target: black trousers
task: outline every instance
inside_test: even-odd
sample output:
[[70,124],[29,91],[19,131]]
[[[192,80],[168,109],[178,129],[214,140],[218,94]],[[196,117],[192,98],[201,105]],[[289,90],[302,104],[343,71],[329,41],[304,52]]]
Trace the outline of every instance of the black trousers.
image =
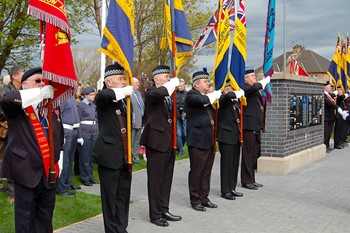
[[331,136],[331,135],[333,131],[334,121],[331,121],[325,120],[324,125],[324,143],[326,146],[326,148],[329,148],[330,147],[329,143]]
[[100,166],[98,166],[98,170],[100,182],[101,197],[104,226],[106,233],[125,233],[128,225],[129,209],[130,195],[131,183],[132,175],[128,171],[125,166],[120,169],[111,169]]
[[52,233],[53,231],[52,221],[55,204],[56,196],[56,188],[54,187],[49,189],[46,187],[50,184],[45,185],[44,177],[37,186],[33,188],[29,188],[22,185],[14,181],[15,195],[15,229],[16,233]]
[[241,172],[241,183],[244,184],[250,184],[255,183],[255,170],[257,167],[257,160],[260,156],[261,133],[260,131],[252,131],[244,130],[244,139],[242,151]]
[[336,119],[334,129],[334,146],[336,146],[340,145],[345,142],[347,127],[347,122],[340,117]]
[[220,173],[221,189],[221,193],[231,193],[231,191],[236,189],[238,173],[239,162],[240,156],[240,148],[239,144],[233,145],[222,143],[219,142],[219,148],[221,156],[220,161]]
[[210,185],[211,173],[214,161],[215,155],[212,148],[208,150],[202,150],[198,148],[194,147],[188,147],[190,158],[190,170],[188,178],[189,182],[189,187],[190,201],[192,205],[207,203],[209,200],[208,196],[210,191]]
[[170,197],[173,175],[174,168],[175,156],[172,151],[171,146],[166,152],[162,152],[154,150],[150,148],[146,147],[147,161],[147,173],[148,179],[147,183],[148,189],[149,213],[150,219],[154,219],[162,217],[162,214],[169,211],[169,207]]

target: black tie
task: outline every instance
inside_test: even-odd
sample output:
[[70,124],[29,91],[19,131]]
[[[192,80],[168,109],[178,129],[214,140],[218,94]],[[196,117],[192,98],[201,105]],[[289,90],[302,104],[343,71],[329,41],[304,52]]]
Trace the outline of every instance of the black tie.
[[47,118],[42,116],[41,116],[40,112],[38,115],[39,115],[40,124],[41,124],[45,135],[48,140],[48,125]]

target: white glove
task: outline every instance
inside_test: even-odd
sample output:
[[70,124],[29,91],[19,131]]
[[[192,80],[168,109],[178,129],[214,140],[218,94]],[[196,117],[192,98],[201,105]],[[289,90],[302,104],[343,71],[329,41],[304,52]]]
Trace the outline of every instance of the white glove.
[[171,96],[175,89],[179,84],[179,79],[176,77],[172,78],[171,77],[170,81],[166,82],[163,86],[167,89],[169,96]]
[[124,95],[127,96],[131,96],[133,92],[133,86],[130,85],[122,88],[123,90]]
[[341,114],[343,119],[346,120],[349,115],[349,113],[347,111],[343,111]]
[[34,88],[22,90],[19,91],[21,96],[22,103],[22,107],[25,108],[29,106],[40,102],[44,99],[53,98],[54,92],[53,88],[51,85],[47,85],[41,88]]
[[345,93],[345,95],[344,93],[345,99],[349,96],[348,93]]
[[245,94],[244,90],[240,89],[242,90],[234,91],[233,91],[235,94],[237,99],[238,99],[244,96]]
[[338,106],[337,111],[340,115],[341,114],[343,113],[342,109],[339,107]]
[[211,93],[206,94],[208,97],[210,101],[210,104],[212,104],[221,97],[222,93],[220,90],[216,90],[218,91],[215,91]]
[[334,91],[333,94],[337,96],[338,95],[338,91]]
[[125,86],[127,87],[119,88],[110,88],[114,91],[116,98],[117,102],[118,101],[125,98],[125,96],[130,96],[132,94],[133,88],[132,86]]
[[262,89],[264,89],[267,84],[270,83],[270,76],[266,76],[268,77],[264,78],[258,82],[262,85]]
[[78,138],[77,140],[77,144],[78,142],[82,147],[84,143],[84,139],[82,138]]

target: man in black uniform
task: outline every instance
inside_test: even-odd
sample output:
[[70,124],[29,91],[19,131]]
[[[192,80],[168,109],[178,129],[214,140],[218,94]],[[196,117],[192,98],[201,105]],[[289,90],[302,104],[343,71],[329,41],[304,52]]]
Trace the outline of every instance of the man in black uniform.
[[221,197],[229,200],[233,200],[237,197],[243,196],[242,193],[235,191],[236,190],[240,153],[240,147],[239,136],[240,132],[239,117],[240,113],[239,108],[239,98],[244,96],[244,90],[234,91],[228,79],[223,94],[219,99],[218,120],[217,140],[219,144],[219,148],[221,156],[220,165],[221,194]]
[[243,141],[241,169],[241,179],[242,187],[249,189],[256,190],[264,185],[255,182],[255,170],[257,167],[257,160],[260,155],[261,135],[261,131],[263,127],[263,106],[264,106],[260,90],[263,90],[270,81],[270,77],[266,77],[258,82],[253,67],[249,66],[245,69],[245,78],[244,76],[245,85],[243,88],[247,101],[247,105],[243,109],[243,113],[244,117],[243,122]]
[[[343,119],[341,114],[337,110],[336,116],[334,130],[334,148],[337,149],[343,149],[346,145],[347,147],[347,143],[345,143],[345,140],[347,136],[347,124],[345,120]],[[336,95],[336,105],[342,109],[342,111],[345,110],[345,100],[347,96],[344,93],[341,86],[337,86],[337,93],[332,93]]]
[[336,103],[333,87],[329,81],[328,80],[324,87],[324,98],[325,96],[324,105],[325,105],[324,112],[324,143],[326,146],[326,152],[328,153],[334,150],[330,147],[329,143],[333,129],[337,110],[339,114],[342,114],[342,111],[340,107],[336,105]]
[[104,83],[103,89],[96,95],[95,100],[98,119],[99,132],[92,154],[92,161],[98,164],[98,170],[100,182],[101,198],[105,232],[112,233],[122,233],[127,232],[129,208],[131,181],[131,174],[128,170],[126,163],[124,148],[125,143],[122,134],[126,132],[126,110],[124,100],[125,96],[129,96],[132,94],[133,86],[125,86],[125,82],[124,69],[118,64],[110,65],[105,68]]
[[217,141],[214,137],[214,121],[215,117],[214,110],[211,105],[221,97],[221,91],[215,91],[211,93],[208,93],[210,84],[208,80],[209,76],[208,72],[199,71],[194,73],[192,77],[193,89],[188,92],[185,101],[185,110],[187,114],[187,143],[189,152],[190,160],[189,185],[190,202],[192,206],[192,208],[198,211],[206,211],[205,207],[212,208],[217,208],[216,204],[212,203],[209,199],[211,172],[215,156],[214,145]]
[[170,195],[174,168],[175,156],[172,146],[172,125],[171,102],[170,97],[179,83],[179,79],[175,77],[171,79],[169,75],[170,71],[169,66],[159,65],[153,69],[153,80],[155,85],[147,89],[145,93],[145,110],[147,115],[147,119],[144,130],[142,134],[140,143],[146,147],[147,161],[147,165],[149,210],[150,221],[156,225],[165,227],[169,225],[167,221],[180,221],[182,217],[174,215],[169,212]]

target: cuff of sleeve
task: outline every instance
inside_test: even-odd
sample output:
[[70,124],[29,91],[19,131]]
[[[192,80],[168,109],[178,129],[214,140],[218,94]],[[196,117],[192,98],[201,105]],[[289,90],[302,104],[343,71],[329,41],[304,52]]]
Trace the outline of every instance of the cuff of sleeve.
[[118,101],[125,98],[124,92],[122,88],[112,88],[113,92],[114,91],[116,98],[117,102]]
[[33,89],[21,90],[19,91],[20,93],[21,98],[22,102],[22,107],[25,108],[36,103],[38,103],[42,101],[43,99],[40,88],[31,88]]
[[169,81],[167,82],[163,85],[167,90],[169,95],[170,96],[171,96],[175,89],[175,85],[174,85]]

